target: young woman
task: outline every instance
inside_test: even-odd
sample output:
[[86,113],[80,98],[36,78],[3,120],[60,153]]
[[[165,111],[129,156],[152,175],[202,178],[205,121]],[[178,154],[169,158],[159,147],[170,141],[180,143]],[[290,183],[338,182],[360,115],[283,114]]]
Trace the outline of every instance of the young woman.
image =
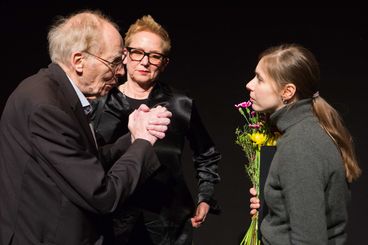
[[[270,210],[263,220],[261,226],[262,239],[264,244],[315,244],[346,244],[346,227],[348,216],[347,206],[350,198],[349,183],[358,178],[360,172],[353,147],[352,137],[344,126],[341,118],[335,109],[324,100],[319,93],[320,72],[318,64],[313,54],[303,47],[295,44],[287,44],[267,49],[262,53],[255,72],[255,77],[245,86],[250,93],[250,98],[254,110],[271,113],[271,120],[282,134],[277,143],[277,149],[270,168],[264,189],[265,202]],[[259,200],[253,196],[251,200],[251,208],[259,208]],[[251,193],[255,195],[255,190],[251,188]]]

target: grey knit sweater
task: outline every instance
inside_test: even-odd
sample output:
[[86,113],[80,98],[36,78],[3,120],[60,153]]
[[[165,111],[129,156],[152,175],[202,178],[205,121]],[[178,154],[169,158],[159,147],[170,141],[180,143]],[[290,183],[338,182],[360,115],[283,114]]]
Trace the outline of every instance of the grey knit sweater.
[[277,141],[277,149],[271,165],[264,189],[265,201],[269,208],[269,212],[263,220],[261,226],[261,231],[264,244],[281,245],[295,244],[326,245],[338,245],[346,243],[347,206],[350,199],[350,193],[346,179],[342,158],[337,147],[320,125],[317,118],[312,112],[311,99],[305,99],[280,109],[271,115],[271,119],[282,133],[282,137]]

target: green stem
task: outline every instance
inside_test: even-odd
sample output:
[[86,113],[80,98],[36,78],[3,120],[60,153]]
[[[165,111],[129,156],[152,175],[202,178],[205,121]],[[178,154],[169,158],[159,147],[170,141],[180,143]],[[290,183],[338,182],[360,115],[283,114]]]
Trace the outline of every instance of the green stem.
[[259,196],[260,192],[260,182],[259,184],[260,180],[260,149],[257,149],[256,152],[256,157],[255,161],[256,167],[256,173],[257,171],[256,175],[255,186],[257,192],[257,196]]
[[258,213],[252,216],[252,218],[251,223],[247,231],[240,244],[241,245],[260,245],[260,241],[258,239]]

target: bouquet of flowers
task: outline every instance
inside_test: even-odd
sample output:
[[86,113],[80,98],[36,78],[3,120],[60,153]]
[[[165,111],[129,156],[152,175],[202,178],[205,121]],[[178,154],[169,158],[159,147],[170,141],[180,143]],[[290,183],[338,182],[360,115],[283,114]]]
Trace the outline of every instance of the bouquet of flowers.
[[[245,166],[245,169],[253,185],[257,191],[257,196],[261,192],[259,187],[260,181],[260,152],[262,146],[272,146],[276,145],[276,141],[279,134],[273,132],[269,123],[268,115],[264,113],[256,112],[251,109],[251,100],[234,105],[245,119],[245,123],[242,127],[238,127],[235,132],[236,136],[236,140],[235,143],[241,147],[247,158],[248,162]],[[260,241],[258,235],[258,212],[252,216],[250,225],[240,244],[241,245],[259,245]]]

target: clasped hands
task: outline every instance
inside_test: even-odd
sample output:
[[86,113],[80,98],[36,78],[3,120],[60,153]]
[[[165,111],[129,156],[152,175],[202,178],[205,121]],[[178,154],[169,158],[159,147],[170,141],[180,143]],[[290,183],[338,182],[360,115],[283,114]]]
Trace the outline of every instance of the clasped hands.
[[173,114],[164,107],[160,106],[150,109],[147,105],[142,104],[138,109],[133,111],[129,116],[128,127],[131,133],[132,143],[136,139],[141,138],[139,139],[144,139],[148,141],[153,145],[157,139],[161,139],[165,137],[165,133],[167,130],[170,123],[170,118]]

